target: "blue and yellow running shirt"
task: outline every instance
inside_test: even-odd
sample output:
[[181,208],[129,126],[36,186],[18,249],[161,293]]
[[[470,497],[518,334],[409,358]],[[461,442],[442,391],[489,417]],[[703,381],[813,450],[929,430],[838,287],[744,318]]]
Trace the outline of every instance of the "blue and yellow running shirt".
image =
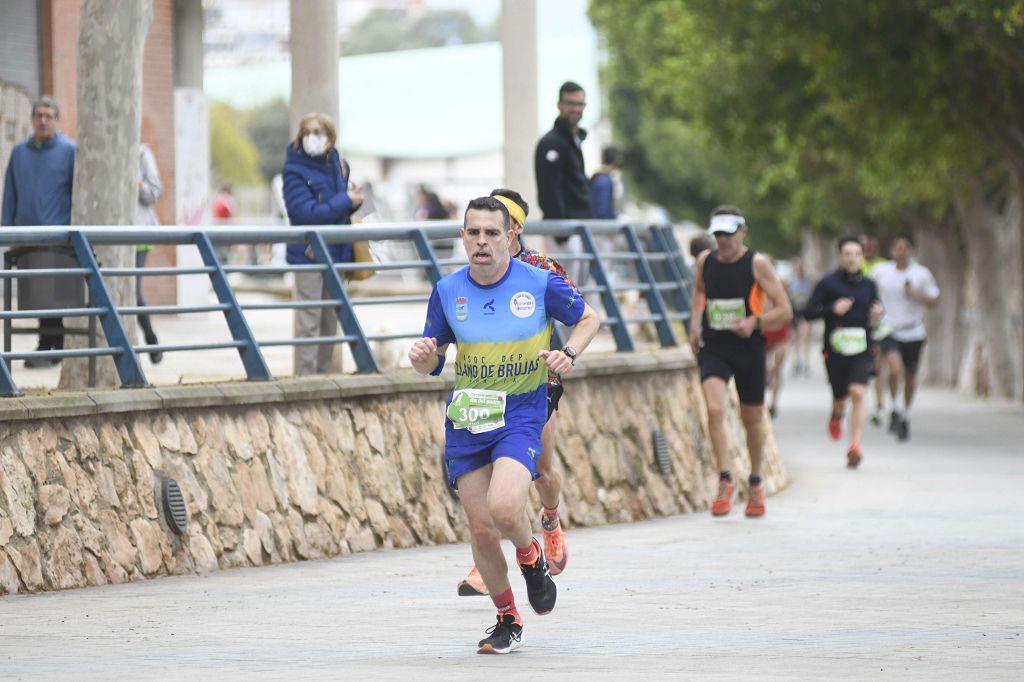
[[[504,394],[504,423],[533,421],[542,426],[546,418],[547,366],[537,352],[549,349],[553,318],[568,326],[574,326],[583,314],[585,305],[582,297],[557,274],[511,259],[509,267],[502,279],[492,285],[480,285],[472,280],[468,266],[440,280],[430,296],[423,336],[435,338],[438,346],[457,343],[455,367],[456,383],[449,404],[468,389]],[[473,427],[462,428],[447,418],[448,436],[469,442]],[[433,374],[439,374],[444,364],[442,357]],[[487,430],[502,428],[491,425]]]

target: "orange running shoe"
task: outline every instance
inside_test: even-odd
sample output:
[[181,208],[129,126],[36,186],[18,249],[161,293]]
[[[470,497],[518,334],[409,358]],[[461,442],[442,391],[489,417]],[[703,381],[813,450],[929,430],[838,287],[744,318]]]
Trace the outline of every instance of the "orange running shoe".
[[712,505],[711,511],[714,516],[723,516],[729,514],[731,510],[731,504],[734,491],[734,487],[733,482],[722,480],[719,483],[719,491],[717,496]]
[[551,575],[558,575],[565,569],[568,558],[568,553],[564,538],[564,532],[560,525],[553,531],[548,531],[542,528],[545,551]]
[[858,445],[851,445],[847,455],[848,460],[847,464],[847,468],[854,469],[858,467],[863,458],[862,454]]
[[477,568],[474,566],[470,571],[465,579],[460,582],[458,586],[458,596],[487,596],[489,592]]
[[748,499],[745,514],[749,518],[764,516],[766,510],[765,503],[765,494],[763,484],[749,485],[747,496]]
[[828,425],[828,432],[833,441],[837,441],[842,437],[842,417],[833,415],[830,419]]

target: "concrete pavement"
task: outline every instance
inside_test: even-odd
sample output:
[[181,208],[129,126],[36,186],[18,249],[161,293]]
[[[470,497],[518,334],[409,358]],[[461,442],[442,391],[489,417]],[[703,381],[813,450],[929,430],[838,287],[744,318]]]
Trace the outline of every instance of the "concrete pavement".
[[456,597],[455,585],[471,564],[465,545],[374,552],[329,560],[0,599],[0,679],[478,679],[512,673],[520,679],[610,679],[861,678],[893,675],[918,679],[1019,679],[1024,668],[1024,506],[1020,493],[1024,483],[1024,409],[1019,405],[968,400],[947,392],[925,391],[915,412],[912,441],[903,445],[869,426],[862,469],[845,470],[844,448],[826,438],[829,392],[820,376],[789,383],[782,400],[776,433],[793,482],[787,490],[769,500],[767,517],[748,521],[740,510],[721,520],[702,513],[642,523],[571,531],[571,562],[561,578],[558,608],[543,619],[530,612],[520,578],[512,579],[526,622],[524,649],[508,657],[478,656],[474,646],[494,617],[488,599]]

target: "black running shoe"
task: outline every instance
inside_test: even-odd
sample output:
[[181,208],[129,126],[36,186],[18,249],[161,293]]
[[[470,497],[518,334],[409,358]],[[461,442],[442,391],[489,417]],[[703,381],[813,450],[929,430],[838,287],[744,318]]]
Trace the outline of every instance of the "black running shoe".
[[910,436],[909,419],[905,418],[901,418],[897,427],[896,434],[899,441],[904,442],[908,440]]
[[523,645],[522,624],[515,621],[515,617],[511,614],[499,614],[497,616],[497,623],[485,631],[489,636],[478,643],[478,654],[507,654]]
[[553,610],[557,597],[557,588],[556,584],[551,576],[545,556],[537,541],[533,540],[538,546],[539,557],[532,565],[519,565],[525,579],[530,605],[538,615],[545,615]]
[[897,434],[898,432],[900,421],[901,421],[899,413],[895,410],[893,410],[890,415],[890,419],[888,429],[889,433]]

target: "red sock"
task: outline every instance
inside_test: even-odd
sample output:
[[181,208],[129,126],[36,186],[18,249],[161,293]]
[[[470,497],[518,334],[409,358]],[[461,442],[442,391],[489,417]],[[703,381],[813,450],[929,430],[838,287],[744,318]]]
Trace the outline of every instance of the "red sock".
[[518,547],[516,547],[516,558],[518,563],[522,565],[530,565],[534,563],[538,560],[540,551],[539,544],[535,538],[531,538],[531,543],[525,550]]
[[492,600],[499,614],[512,614],[517,622],[521,622],[520,616],[516,608],[512,589],[510,586],[506,591],[499,595],[492,595]]

